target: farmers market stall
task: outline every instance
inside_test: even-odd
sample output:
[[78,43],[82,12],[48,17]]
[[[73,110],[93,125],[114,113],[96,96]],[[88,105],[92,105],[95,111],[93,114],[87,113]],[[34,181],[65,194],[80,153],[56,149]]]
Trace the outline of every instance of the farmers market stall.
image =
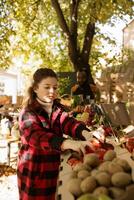
[[[72,152],[68,151],[67,153],[62,155],[61,162],[60,171],[57,190],[57,200],[76,200],[74,199],[87,200],[91,198],[87,197],[89,198],[79,197],[83,195],[81,194],[93,193],[97,193],[99,194],[99,190],[106,190],[102,188],[107,188],[110,195],[107,195],[111,198],[101,198],[101,196],[99,200],[104,200],[102,199],[108,200],[112,199],[121,200],[133,200],[134,192],[134,162],[131,158],[131,155],[126,148],[123,148],[117,145],[114,149],[116,153],[116,158],[114,158],[114,160],[118,160],[118,163],[122,161],[119,160],[123,160],[123,161],[121,165],[127,166],[125,170],[121,168],[123,167],[117,167],[117,162],[115,165],[113,161],[107,161],[107,162],[111,163],[111,170],[109,166],[109,168],[112,172],[109,176],[105,168],[105,170],[100,169],[106,165],[101,163],[106,163],[106,160],[105,161],[101,161],[99,165],[93,167],[92,165],[92,170],[90,169],[88,175],[88,170],[82,169],[82,167],[81,163],[77,164],[72,167],[69,163],[68,165],[68,160],[72,154]],[[94,187],[92,182],[92,188],[90,185],[90,189],[83,189],[82,192],[80,186],[82,185],[82,181],[84,186],[84,181],[82,180],[86,179],[90,182],[90,178],[89,178],[91,174],[95,174],[95,170],[99,168],[101,172],[100,177],[101,175],[104,177],[99,180],[99,175],[98,178],[97,185],[96,182]],[[115,173],[117,176],[117,181],[115,180],[114,186],[112,183],[109,183],[109,177],[111,176],[116,179]],[[122,175],[122,173],[125,173],[123,180],[127,181],[123,185],[122,181],[118,182],[119,179],[118,176]],[[80,188],[78,191],[73,188],[78,186]],[[97,198],[92,198],[92,200],[97,200]],[[123,195],[118,194],[122,191]],[[105,177],[108,177],[104,182]],[[100,192],[100,193],[105,194],[105,192]],[[130,180],[127,180],[127,176],[128,174],[128,179]],[[80,166],[81,164],[81,169],[79,168]],[[68,185],[71,184],[71,187]],[[72,179],[72,184],[71,182]],[[99,188],[101,189],[96,189]]]
[[[85,106],[81,109],[75,113],[76,119],[82,121],[86,124],[90,131],[92,136],[92,140],[95,150],[93,151],[90,149],[86,149],[86,154],[82,156],[78,155],[76,152],[68,151],[63,153],[61,159],[61,163],[57,189],[57,194],[56,199],[59,200],[109,200],[113,199],[118,200],[133,200],[134,192],[134,163],[133,159],[134,145],[134,126],[130,125],[128,120],[118,124],[116,119],[119,121],[119,112],[120,105],[116,104],[114,109],[115,111],[113,117],[115,117],[113,122],[116,122],[116,126],[112,123],[113,121],[108,115],[101,105],[93,104]],[[126,109],[122,116],[126,115]],[[91,135],[89,138],[91,139]]]

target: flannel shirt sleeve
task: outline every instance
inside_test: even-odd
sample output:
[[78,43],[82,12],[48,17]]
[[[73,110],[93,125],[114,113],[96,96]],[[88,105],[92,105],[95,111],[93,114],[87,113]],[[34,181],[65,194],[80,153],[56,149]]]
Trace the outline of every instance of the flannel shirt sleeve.
[[21,139],[23,144],[26,144],[32,147],[40,149],[53,149],[53,148],[57,150],[62,150],[60,149],[62,142],[65,140],[63,139],[65,138],[56,136],[53,132],[49,131],[50,130],[42,126],[33,113],[25,112],[27,113],[23,113],[21,117],[20,115],[19,126],[21,135]]
[[89,131],[84,123],[85,122],[81,122],[77,120],[73,117],[70,117],[68,113],[67,112],[63,112],[61,116],[60,121],[61,126],[64,133],[65,134],[71,136],[72,138],[81,139],[79,140],[84,140],[86,139],[82,136],[82,132],[83,130],[87,130]]

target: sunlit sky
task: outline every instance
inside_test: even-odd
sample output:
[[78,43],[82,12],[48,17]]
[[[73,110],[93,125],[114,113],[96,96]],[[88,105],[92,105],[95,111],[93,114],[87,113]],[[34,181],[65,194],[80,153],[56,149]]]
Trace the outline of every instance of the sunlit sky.
[[123,22],[121,21],[118,21],[115,25],[115,27],[105,26],[104,28],[104,32],[106,29],[109,34],[110,35],[114,38],[116,39],[119,44],[122,44],[122,42],[123,30],[122,32],[123,28],[127,25]]
[[[125,20],[120,20],[120,19],[115,22],[114,27],[108,26],[110,25],[105,25],[101,28],[101,32],[105,34],[106,33],[110,38],[115,40],[116,42],[116,46],[117,47],[113,48],[113,53],[112,51],[113,55],[115,52],[118,53],[120,52],[122,47],[123,41],[123,30],[127,25],[127,24],[131,23],[129,22],[133,20],[128,19],[127,18],[125,22]],[[106,49],[110,48],[108,47],[110,46],[106,46]]]

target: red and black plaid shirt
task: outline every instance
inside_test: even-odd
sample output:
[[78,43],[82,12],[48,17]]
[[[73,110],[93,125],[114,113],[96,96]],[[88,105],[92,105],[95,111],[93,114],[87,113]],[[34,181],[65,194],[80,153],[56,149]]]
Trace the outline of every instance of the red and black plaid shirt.
[[82,138],[81,131],[87,128],[82,122],[76,121],[73,117],[69,117],[68,113],[64,109],[62,105],[58,103],[54,103],[52,113],[50,119],[47,113],[41,106],[37,101],[36,101],[27,108],[23,109],[20,114],[19,123],[21,135],[22,146],[19,152],[18,167],[17,173],[18,179],[18,184],[19,190],[20,200],[55,200],[55,194],[57,181],[60,162],[61,144],[64,140],[63,133],[69,135],[74,138],[84,139]]

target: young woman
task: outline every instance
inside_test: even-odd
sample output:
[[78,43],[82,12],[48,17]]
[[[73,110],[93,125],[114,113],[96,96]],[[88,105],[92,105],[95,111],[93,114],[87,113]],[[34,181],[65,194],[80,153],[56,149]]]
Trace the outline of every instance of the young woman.
[[[19,126],[21,134],[21,139],[22,145],[19,153],[17,174],[18,178],[19,198],[21,200],[55,200],[55,194],[60,162],[60,156],[61,152],[70,149],[80,153],[85,153],[85,146],[89,146],[93,148],[91,143],[89,141],[85,141],[84,134],[85,134],[84,130],[87,130],[84,124],[76,120],[72,117],[69,117],[68,113],[64,111],[64,107],[56,100],[57,96],[58,82],[56,73],[52,70],[47,68],[40,68],[34,73],[33,77],[33,81],[30,88],[28,90],[28,97],[25,103],[25,105],[20,114],[19,121]],[[71,136],[75,140],[66,139],[63,137],[63,133]]]

